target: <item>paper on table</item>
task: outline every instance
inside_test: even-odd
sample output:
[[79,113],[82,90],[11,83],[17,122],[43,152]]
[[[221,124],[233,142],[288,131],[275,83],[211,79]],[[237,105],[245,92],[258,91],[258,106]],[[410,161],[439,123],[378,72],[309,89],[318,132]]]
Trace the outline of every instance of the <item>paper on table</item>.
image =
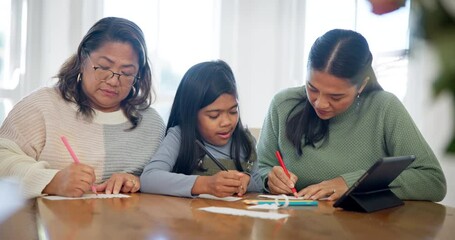
[[232,215],[243,216],[253,217],[257,218],[270,219],[276,220],[277,219],[285,218],[289,217],[289,214],[283,214],[271,212],[262,212],[245,210],[232,208],[220,207],[206,207],[204,208],[199,208],[199,210],[201,210],[216,213]]
[[131,197],[129,195],[121,194],[85,194],[81,197],[72,197],[54,196],[43,196],[43,198],[50,200],[68,200],[87,199],[92,199],[99,198],[103,199],[108,198],[127,198]]
[[280,208],[281,207],[276,204],[260,204],[256,205],[248,206],[247,209],[253,209],[270,210],[276,210]]
[[225,201],[237,201],[243,199],[240,197],[232,197],[232,196],[220,198],[221,197],[217,197],[213,195],[207,194],[201,194],[197,197],[200,198],[209,199]]

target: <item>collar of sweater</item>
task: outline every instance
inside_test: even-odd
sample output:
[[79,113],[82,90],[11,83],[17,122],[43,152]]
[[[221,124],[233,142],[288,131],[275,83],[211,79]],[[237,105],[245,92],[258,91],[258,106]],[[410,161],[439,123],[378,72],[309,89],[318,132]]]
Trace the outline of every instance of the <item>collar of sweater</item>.
[[127,117],[124,114],[122,110],[120,110],[112,112],[104,112],[94,109],[95,113],[94,119],[92,120],[96,123],[101,124],[115,125],[113,124],[120,124],[128,121]]

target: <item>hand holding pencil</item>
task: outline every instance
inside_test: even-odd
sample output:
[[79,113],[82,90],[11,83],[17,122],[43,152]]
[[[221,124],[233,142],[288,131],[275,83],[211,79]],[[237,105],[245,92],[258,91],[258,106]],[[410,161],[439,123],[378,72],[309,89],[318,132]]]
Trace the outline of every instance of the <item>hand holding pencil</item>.
[[276,194],[286,194],[293,193],[294,197],[298,197],[298,194],[295,188],[295,183],[297,180],[297,176],[289,172],[283,160],[279,151],[276,151],[275,154],[279,165],[272,168],[268,175],[268,187],[271,193]]
[[79,160],[73,151],[69,151],[71,156],[73,160],[73,164],[70,164],[66,167],[58,171],[55,175],[43,190],[42,193],[61,196],[70,197],[78,197],[82,196],[85,192],[96,190],[93,185],[96,179],[94,169],[89,166],[79,162]]
[[[75,164],[79,164],[80,162],[70,145],[68,141],[65,136],[61,136],[61,140],[62,140],[65,146],[73,159],[73,160]],[[97,194],[96,187],[93,185],[91,185],[91,189],[93,193]]]

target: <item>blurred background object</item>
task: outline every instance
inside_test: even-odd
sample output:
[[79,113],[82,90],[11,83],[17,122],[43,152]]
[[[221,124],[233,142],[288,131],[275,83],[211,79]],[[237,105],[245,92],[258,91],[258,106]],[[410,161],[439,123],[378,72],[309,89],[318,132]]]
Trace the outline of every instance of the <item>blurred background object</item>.
[[[436,97],[444,93],[451,95],[452,107],[455,113],[455,20],[455,1],[451,0],[410,0],[411,8],[411,17],[414,24],[412,31],[413,38],[422,39],[428,43],[435,52],[439,61],[439,70],[436,77],[432,83],[434,96]],[[372,6],[372,12],[379,15],[390,13],[406,5],[406,0],[369,0]],[[451,138],[446,148],[448,153],[455,154],[455,131],[453,129]],[[411,40],[410,52],[412,57],[413,44]],[[455,129],[455,121],[452,121],[454,125]]]
[[9,178],[1,179],[0,180],[0,223],[1,223],[13,214],[25,204],[25,200],[21,194],[19,182]]

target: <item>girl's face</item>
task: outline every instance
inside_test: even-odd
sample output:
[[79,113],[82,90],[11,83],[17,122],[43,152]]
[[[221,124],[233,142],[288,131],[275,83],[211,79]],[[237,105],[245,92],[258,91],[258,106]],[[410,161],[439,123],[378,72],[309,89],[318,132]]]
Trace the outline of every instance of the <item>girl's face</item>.
[[346,111],[354,101],[359,92],[363,89],[367,82],[359,89],[354,85],[352,85],[345,79],[336,77],[327,73],[318,71],[311,71],[309,80],[306,85],[306,91],[309,100],[319,118],[326,120],[334,117]]
[[209,105],[199,110],[198,115],[198,129],[204,140],[208,142],[213,145],[219,146],[226,145],[231,136],[234,130],[237,125],[239,118],[238,106],[237,99],[233,95],[227,94],[221,94],[215,101]]
[[[129,80],[131,76],[136,76],[139,70],[138,57],[131,45],[126,43],[112,42],[107,42],[95,51],[91,52],[82,69],[82,89],[89,98],[92,108],[105,112],[112,112],[120,109],[120,104],[128,95],[132,87],[132,82]],[[114,76],[111,72],[115,72]],[[107,75],[103,73],[111,73]],[[98,68],[95,71],[94,67]]]

